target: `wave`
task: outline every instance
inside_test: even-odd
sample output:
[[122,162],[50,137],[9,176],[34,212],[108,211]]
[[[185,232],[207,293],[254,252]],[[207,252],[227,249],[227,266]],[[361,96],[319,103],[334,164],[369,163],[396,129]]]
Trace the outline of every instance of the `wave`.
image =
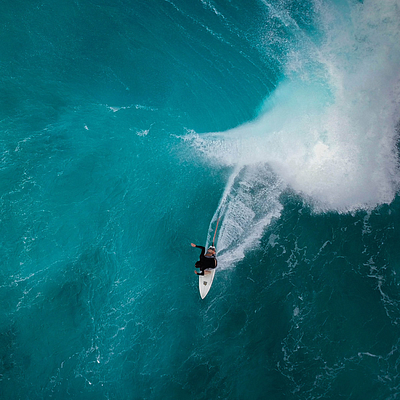
[[381,204],[392,202],[398,190],[400,179],[397,149],[400,96],[400,23],[398,17],[398,1],[390,0],[378,4],[372,0],[361,3],[343,2],[338,5],[320,1],[314,1],[315,22],[322,34],[317,38],[308,36],[296,26],[293,34],[298,36],[294,47],[287,55],[284,77],[272,95],[266,99],[256,120],[227,131],[188,136],[192,144],[211,161],[234,168],[219,206],[210,224],[210,231],[219,215],[222,223],[217,238],[220,254],[230,263],[241,259],[246,249],[254,246],[273,217],[278,217],[282,206],[279,202],[279,195],[288,188],[299,194],[318,212],[334,211],[344,213],[364,209],[372,209]]

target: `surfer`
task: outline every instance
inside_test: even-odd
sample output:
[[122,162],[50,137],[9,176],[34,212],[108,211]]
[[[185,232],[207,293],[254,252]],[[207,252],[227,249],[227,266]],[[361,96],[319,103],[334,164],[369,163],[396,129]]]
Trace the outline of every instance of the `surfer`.
[[198,275],[205,275],[204,271],[207,270],[217,268],[216,250],[214,246],[210,246],[207,251],[206,253],[205,249],[206,248],[202,246],[198,246],[193,243],[191,243],[192,248],[193,247],[199,248],[201,249],[200,260],[196,262],[195,267],[200,269],[201,272],[199,273],[195,270],[194,272]]

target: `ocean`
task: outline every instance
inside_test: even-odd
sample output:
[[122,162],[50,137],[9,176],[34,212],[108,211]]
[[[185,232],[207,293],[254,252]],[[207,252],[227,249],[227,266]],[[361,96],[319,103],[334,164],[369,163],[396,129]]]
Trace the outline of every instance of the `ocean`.
[[[234,400],[327,399],[375,400],[400,398],[400,205],[399,132],[400,106],[400,0],[116,0],[112,2],[101,0],[17,0],[2,3],[0,31],[0,250],[0,398],[7,400],[63,399],[124,400],[155,399],[230,399]],[[219,263],[210,293],[201,301],[194,266],[200,252],[189,244],[210,245],[219,218],[216,242]]]

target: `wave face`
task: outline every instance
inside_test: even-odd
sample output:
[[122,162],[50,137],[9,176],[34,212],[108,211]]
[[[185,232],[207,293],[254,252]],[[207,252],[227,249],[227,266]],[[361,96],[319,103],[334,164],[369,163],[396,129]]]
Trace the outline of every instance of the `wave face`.
[[[321,399],[396,399],[399,395],[400,304],[399,275],[400,212],[398,154],[400,26],[399,0],[240,0],[66,1],[34,0],[3,3],[0,48],[0,216],[2,261],[0,271],[0,392],[3,399]],[[217,246],[219,267],[207,299],[201,301],[193,266],[200,253],[189,244],[212,243],[218,218]]]

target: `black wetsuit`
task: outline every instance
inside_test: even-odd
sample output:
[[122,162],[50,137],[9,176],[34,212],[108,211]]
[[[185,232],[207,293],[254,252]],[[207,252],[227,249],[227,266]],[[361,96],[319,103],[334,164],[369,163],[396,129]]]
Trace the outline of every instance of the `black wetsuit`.
[[216,260],[215,256],[206,256],[205,253],[205,247],[201,246],[196,246],[196,248],[200,248],[201,250],[200,259],[201,260],[195,263],[196,268],[200,268],[201,273],[197,273],[197,275],[204,275],[204,271],[207,269],[212,269],[216,268],[217,264],[217,260]]

